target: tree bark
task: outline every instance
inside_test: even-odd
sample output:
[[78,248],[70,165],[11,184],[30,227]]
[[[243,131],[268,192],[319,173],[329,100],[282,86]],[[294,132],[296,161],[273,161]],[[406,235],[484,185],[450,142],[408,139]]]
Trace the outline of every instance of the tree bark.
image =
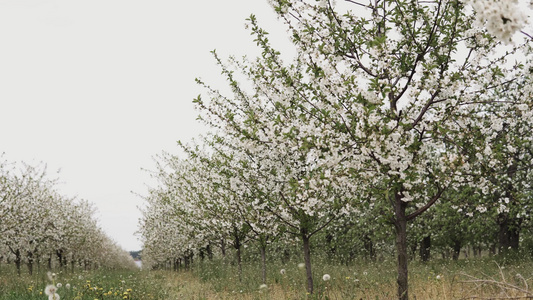
[[205,247],[204,249],[203,247],[199,249],[199,253],[200,261],[203,262],[205,257],[205,252],[204,254],[205,249],[204,251]]
[[234,245],[235,250],[236,248],[236,258],[238,266],[238,269],[239,281],[242,281],[242,263],[241,246],[241,242],[239,237],[238,234],[235,234]]
[[266,284],[266,245],[260,245],[261,258],[262,266],[262,283],[265,284]]
[[213,258],[213,252],[211,246],[211,242],[208,242],[210,243],[206,246],[207,256],[209,260],[212,260]]
[[34,264],[33,252],[29,251],[27,251],[27,264],[29,275],[33,275],[33,262]]
[[401,200],[402,198],[401,194],[396,194],[395,199],[395,218],[396,240],[396,244],[398,260],[398,276],[397,280],[398,286],[398,299],[403,300],[408,300],[408,266],[407,243],[407,224],[406,211],[407,203]]
[[303,241],[303,245],[304,259],[306,272],[307,282],[307,291],[309,294],[313,294],[313,289],[314,291],[312,272],[311,265],[310,244],[310,238],[307,234],[306,230],[302,229],[301,232],[301,236]]
[[20,250],[18,249],[14,252],[15,256],[15,263],[17,271],[18,276],[22,275],[21,274],[21,257]]
[[373,242],[371,238],[370,238],[368,234],[365,234],[363,237],[363,243],[365,251],[369,258],[373,261],[375,261],[376,255]]
[[58,259],[59,264],[62,270],[66,265],[66,258],[64,257],[64,253],[63,249],[59,249],[55,251]]
[[423,262],[427,262],[429,260],[430,256],[431,240],[431,236],[428,235],[423,238],[420,244],[420,257]]
[[458,239],[454,241],[453,248],[453,254],[452,259],[454,260],[458,260],[460,253],[461,247],[462,249],[462,244],[460,240],[458,240]]
[[499,252],[502,253],[506,252],[509,250],[518,250],[519,246],[519,237],[521,226],[521,219],[511,219],[507,213],[503,213],[498,216],[499,232]]
[[225,258],[226,256],[226,249],[225,240],[223,239],[221,239],[221,243],[220,244],[222,256]]
[[285,264],[289,262],[290,260],[290,251],[288,249],[284,249],[283,252],[283,254],[281,258],[282,263]]
[[184,267],[186,270],[189,269],[189,258],[187,254],[185,254],[184,257]]

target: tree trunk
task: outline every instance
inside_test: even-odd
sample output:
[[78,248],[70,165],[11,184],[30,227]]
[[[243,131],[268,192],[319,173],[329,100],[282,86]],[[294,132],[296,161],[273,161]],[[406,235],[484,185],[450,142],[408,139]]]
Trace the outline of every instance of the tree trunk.
[[47,261],[47,267],[48,271],[51,271],[52,269],[52,254],[49,254]]
[[236,233],[234,241],[234,247],[236,250],[236,258],[238,266],[238,269],[239,281],[242,281],[242,263],[241,246],[241,242],[238,235]]
[[337,246],[333,245],[333,235],[330,233],[328,233],[325,238],[326,240],[326,244],[328,245],[329,251],[332,256],[336,254],[336,247]]
[[225,240],[223,239],[221,239],[221,244],[220,244],[222,256],[225,258],[226,256],[226,251]]
[[460,251],[462,247],[462,242],[458,239],[454,241],[453,248],[453,254],[452,259],[454,260],[458,260],[460,253]]
[[265,284],[266,284],[266,244],[262,245],[260,245],[261,258],[262,266],[262,283]]
[[288,249],[284,249],[283,252],[283,254],[281,258],[282,263],[285,264],[289,262],[290,260],[290,251]]
[[21,274],[21,256],[20,251],[21,250],[17,249],[14,254],[15,254],[15,263],[17,271],[18,276],[22,275]]
[[205,257],[205,249],[203,246],[201,249],[200,247],[199,253],[200,261],[203,262]]
[[33,252],[29,251],[27,251],[27,264],[26,262],[28,269],[29,275],[33,275],[33,264],[34,260],[33,256]]
[[368,234],[365,234],[363,237],[363,243],[365,251],[370,259],[373,261],[375,260],[376,255],[373,242],[371,238],[370,238]]
[[521,227],[521,219],[511,219],[507,213],[503,213],[498,216],[499,232],[499,252],[503,253],[509,250],[518,250],[519,246],[519,235]]
[[398,260],[398,276],[397,280],[398,286],[398,299],[403,300],[408,300],[408,266],[407,243],[407,224],[406,211],[407,203],[401,200],[402,198],[401,194],[396,194],[395,198],[395,223],[394,223],[396,231],[396,244]]
[[211,246],[211,242],[208,242],[210,243],[206,246],[207,256],[209,260],[212,260],[213,258],[213,252]]
[[186,253],[184,256],[184,268],[187,270],[189,267],[189,257]]
[[313,294],[313,281],[311,265],[310,244],[310,238],[307,234],[307,230],[301,229],[301,236],[303,241],[303,245],[304,259],[306,272],[307,282],[307,291],[309,294]]
[[72,255],[71,262],[71,273],[74,273],[75,267],[75,260],[76,262],[74,255]]
[[427,235],[429,236],[424,237],[421,242],[420,245],[420,257],[423,262],[427,262],[429,260],[430,256],[431,240],[431,236]]
[[65,267],[66,261],[65,263],[64,253],[63,249],[60,249],[56,250],[56,253],[61,270],[62,269]]

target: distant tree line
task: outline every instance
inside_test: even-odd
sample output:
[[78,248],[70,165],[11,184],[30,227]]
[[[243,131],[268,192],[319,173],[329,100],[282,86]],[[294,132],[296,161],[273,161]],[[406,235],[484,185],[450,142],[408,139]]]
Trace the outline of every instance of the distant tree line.
[[65,269],[72,270],[76,269],[113,268],[135,268],[132,258],[102,231],[94,217],[95,209],[91,202],[65,196],[59,193],[56,188],[57,180],[48,177],[45,165],[40,164],[35,166],[24,163],[9,162],[0,155],[0,264],[14,264],[20,276],[22,266],[26,265],[29,275],[33,273],[35,268],[58,269]]

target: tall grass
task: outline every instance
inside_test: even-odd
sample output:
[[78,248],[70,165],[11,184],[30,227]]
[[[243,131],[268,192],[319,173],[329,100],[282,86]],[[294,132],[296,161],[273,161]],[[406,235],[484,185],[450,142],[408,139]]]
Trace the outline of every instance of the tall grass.
[[44,292],[45,287],[49,284],[60,285],[57,292],[62,299],[90,300],[99,299],[172,299],[171,293],[172,289],[166,286],[166,279],[162,274],[136,271],[128,271],[104,270],[69,272],[57,271],[53,283],[48,277],[45,271],[38,272],[31,276],[23,273],[20,277],[16,275],[16,270],[11,266],[2,265],[0,271],[0,300],[15,300],[48,299]]
[[[199,262],[189,274],[200,281],[203,299],[396,299],[396,263],[392,258],[377,262],[361,261],[348,265],[333,264],[325,260],[315,260],[314,269],[315,294],[311,295],[306,293],[305,270],[299,267],[297,261],[287,264],[275,263],[268,265],[267,288],[261,288],[261,271],[259,263],[244,263],[243,268],[243,276],[239,280],[237,266],[219,260]],[[514,299],[533,299],[533,263],[529,260],[522,259],[484,258],[471,260],[465,259],[457,261],[445,260],[435,260],[425,263],[414,261],[410,262],[409,277],[411,299],[480,299],[487,298]],[[324,274],[330,275],[331,280],[325,281],[321,280]]]
[[[55,281],[63,285],[58,291],[62,300],[69,299],[148,299],[349,299],[396,299],[396,264],[392,257],[376,262],[362,260],[348,265],[335,264],[325,259],[314,259],[314,270],[315,292],[312,296],[306,293],[305,269],[299,267],[299,262],[295,261],[284,264],[280,262],[271,262],[268,266],[267,285],[262,287],[261,267],[259,262],[248,261],[243,264],[243,274],[239,279],[238,266],[221,259],[197,261],[191,269],[177,272],[168,270],[148,271],[100,271],[58,272]],[[529,259],[486,258],[480,259],[464,259],[456,261],[444,260],[435,260],[425,263],[414,261],[410,262],[409,277],[411,299],[533,299],[533,281],[533,262]],[[0,300],[37,299],[49,299],[43,293],[46,285],[50,283],[44,271],[32,276],[25,274],[19,277],[11,266],[2,265],[0,269]],[[321,280],[324,274],[328,274],[331,280],[325,281]],[[70,289],[65,288],[68,282]]]

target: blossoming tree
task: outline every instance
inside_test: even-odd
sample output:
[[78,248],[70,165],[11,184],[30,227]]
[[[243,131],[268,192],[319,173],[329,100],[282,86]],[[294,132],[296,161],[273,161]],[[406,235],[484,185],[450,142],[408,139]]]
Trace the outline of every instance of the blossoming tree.
[[[345,1],[336,5],[328,1],[270,1],[287,25],[298,54],[293,64],[284,64],[279,53],[269,45],[267,36],[251,17],[252,29],[263,52],[256,63],[237,64],[235,70],[224,70],[235,96],[227,99],[213,92],[210,105],[196,100],[209,115],[207,122],[229,134],[238,135],[243,144],[265,161],[280,163],[273,173],[277,182],[286,182],[291,191],[285,195],[280,187],[281,210],[297,220],[305,244],[309,231],[305,225],[317,216],[325,217],[330,210],[323,205],[334,205],[331,186],[348,193],[346,199],[365,199],[359,204],[382,202],[389,204],[389,220],[395,228],[398,260],[398,298],[408,299],[407,268],[407,222],[416,218],[437,202],[447,190],[474,181],[472,153],[463,148],[471,141],[492,136],[496,126],[515,118],[504,109],[488,122],[476,122],[496,105],[504,108],[531,104],[531,91],[524,90],[510,102],[501,102],[497,97],[511,93],[516,78],[524,78],[523,65],[531,59],[524,41],[518,40],[516,46],[505,46],[499,41],[510,42],[514,32],[523,26],[524,18],[517,10],[506,9],[501,16],[480,10],[480,1],[474,3],[477,14],[472,12],[471,6],[459,1],[432,1],[428,2],[376,0],[369,3]],[[242,70],[252,87],[248,92],[234,78],[233,71]],[[336,180],[336,184],[322,184],[329,174]],[[507,58],[515,59],[518,52],[522,62],[506,62]],[[488,1],[494,5],[503,5],[501,1]],[[273,153],[271,157],[261,157],[262,153]],[[530,85],[530,81],[522,81],[522,86]],[[312,293],[312,279],[307,289]],[[478,26],[485,21],[486,28]],[[481,137],[472,133],[481,132]]]
[[57,192],[55,180],[49,179],[46,173],[46,167],[42,165],[34,166],[22,163],[6,163],[1,165],[2,169],[0,175],[1,184],[0,189],[0,247],[9,251],[3,254],[14,261],[19,275],[23,262],[28,266],[28,273],[32,274],[34,265],[48,260],[48,268],[52,268],[52,261],[57,261],[61,268],[65,267],[69,259],[73,268],[78,263],[85,263],[85,266],[119,268],[135,268],[135,264],[129,255],[104,234],[94,218],[94,210],[88,202],[66,197]]

